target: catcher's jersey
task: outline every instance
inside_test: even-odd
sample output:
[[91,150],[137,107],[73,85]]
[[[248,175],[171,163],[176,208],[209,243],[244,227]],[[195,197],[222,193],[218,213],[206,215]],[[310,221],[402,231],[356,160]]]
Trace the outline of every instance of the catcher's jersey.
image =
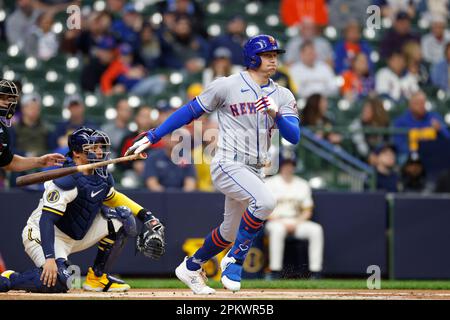
[[260,86],[256,84],[246,70],[237,74],[217,79],[210,84],[206,88],[197,98],[197,100],[206,113],[217,111],[219,126],[219,138],[216,156],[222,158],[243,162],[247,159],[254,164],[263,164],[269,160],[268,150],[270,146],[271,131],[276,127],[274,120],[267,114],[256,111],[255,102],[263,96],[271,96],[278,106],[280,115],[298,117],[297,105],[293,94],[287,89],[278,85],[271,78],[266,86]]

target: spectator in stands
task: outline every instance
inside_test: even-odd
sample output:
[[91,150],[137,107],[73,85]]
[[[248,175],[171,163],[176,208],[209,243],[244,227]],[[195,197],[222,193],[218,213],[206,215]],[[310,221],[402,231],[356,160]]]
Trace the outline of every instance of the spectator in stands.
[[312,41],[314,45],[315,50],[317,54],[317,60],[328,63],[331,66],[333,66],[333,50],[328,40],[321,36],[319,34],[317,27],[311,19],[305,18],[298,26],[299,30],[299,34],[293,37],[287,42],[286,47],[286,52],[283,56],[284,62],[287,66],[291,66],[291,65],[300,61],[300,57],[299,52],[303,43],[306,41]]
[[105,123],[101,128],[109,137],[111,142],[112,157],[120,156],[120,146],[123,140],[126,136],[130,134],[128,126],[133,113],[127,99],[120,99],[117,103],[115,109],[117,114],[115,119],[113,121]]
[[399,178],[396,172],[396,149],[393,145],[387,144],[382,144],[375,149],[373,158],[376,172],[376,189],[381,191],[392,192],[399,192]]
[[367,17],[367,9],[371,4],[373,0],[332,0],[328,2],[329,20],[329,25],[335,27],[340,34],[343,31],[346,25],[347,21],[356,20],[359,25],[365,25]]
[[[135,114],[134,121],[136,125],[136,129],[124,137],[120,145],[120,150],[119,154],[123,155],[127,149],[131,146],[134,139],[139,133],[150,130],[151,128],[156,126],[156,124],[152,118],[152,110],[153,110],[150,106],[144,105],[139,107]],[[126,169],[130,169],[131,167],[130,163],[122,163],[118,165],[118,166],[125,170]]]
[[401,188],[402,192],[421,192],[425,190],[426,186],[426,173],[424,165],[420,159],[418,153],[414,152],[409,155],[407,161],[403,165],[401,169]]
[[165,76],[156,74],[151,76],[148,76],[145,68],[141,65],[133,63],[133,49],[129,44],[124,43],[119,46],[119,54],[116,60],[113,61],[102,75],[100,80],[101,84],[101,90],[104,95],[122,94],[128,92],[139,96],[156,95],[160,94],[165,88],[167,80]]
[[6,36],[10,45],[14,44],[18,46],[19,48],[23,48],[25,44],[25,37],[29,32],[32,27],[36,22],[42,11],[35,8],[34,0],[17,0],[16,3],[16,8],[14,12],[7,17],[6,24]]
[[27,34],[25,38],[24,51],[27,55],[36,57],[37,59],[46,61],[54,57],[58,54],[59,44],[58,37],[56,33],[52,31],[52,26],[54,22],[53,14],[45,12],[40,14],[36,21],[36,25],[33,25]]
[[50,136],[50,148],[54,149],[67,147],[67,136],[71,134],[73,131],[82,126],[84,126],[95,129],[97,125],[85,117],[85,106],[81,97],[77,95],[67,96],[64,102],[64,108],[67,108],[70,114],[69,119],[61,122],[57,124],[55,130]]
[[371,97],[366,100],[363,106],[360,117],[352,122],[349,127],[353,144],[359,157],[370,163],[372,162],[369,156],[375,149],[378,146],[388,141],[388,135],[386,134],[366,133],[362,131],[365,129],[387,129],[389,126],[389,116],[384,108],[381,100],[375,97]]
[[235,15],[228,21],[225,33],[217,37],[212,39],[210,43],[210,49],[209,60],[213,59],[215,50],[220,47],[221,48],[227,48],[231,53],[231,60],[233,65],[238,65],[242,66],[244,64],[244,60],[242,52],[242,48],[247,39],[246,32],[247,23],[241,15]]
[[138,57],[140,62],[144,65],[147,70],[152,70],[159,67],[161,63],[161,57],[164,53],[162,51],[160,40],[151,24],[145,23],[140,33],[140,44]]
[[334,48],[334,66],[336,74],[340,74],[344,71],[349,69],[351,65],[351,62],[356,55],[361,52],[365,54],[367,58],[368,65],[371,72],[373,71],[373,65],[371,61],[370,57],[372,50],[369,45],[366,41],[361,39],[361,32],[359,23],[355,20],[350,20],[352,21],[347,22],[346,26],[344,30],[344,39],[337,42]]
[[294,64],[290,69],[290,73],[299,91],[298,95],[305,98],[314,93],[319,92],[325,96],[334,96],[337,92],[337,85],[334,73],[331,67],[324,62],[317,59],[316,51],[314,45],[311,41],[306,41],[302,43],[300,54],[301,61]]
[[123,12],[124,8],[128,1],[126,0],[107,0],[106,7],[108,11],[111,15],[115,17],[119,17]]
[[284,246],[286,237],[290,235],[298,239],[308,240],[309,271],[312,273],[311,278],[319,278],[322,270],[323,250],[324,237],[322,227],[317,223],[310,220],[313,213],[313,201],[311,193],[311,189],[307,181],[295,175],[296,161],[295,157],[282,157],[280,160],[280,170],[278,174],[266,180],[266,184],[271,191],[277,203],[275,208],[265,226],[265,230],[269,238],[269,266],[272,278],[280,278],[283,268]]
[[280,85],[288,89],[293,93],[298,96],[298,89],[290,73],[288,68],[284,65],[279,65],[275,73],[271,77],[271,79]]
[[19,122],[14,125],[13,131],[16,153],[29,157],[41,155],[47,153],[49,150],[48,142],[49,134],[49,128],[47,124],[41,120],[41,102],[40,97],[36,94],[26,94],[21,99],[21,117]]
[[110,31],[112,22],[112,18],[110,14],[106,11],[102,11],[98,12],[94,12],[89,15],[86,20],[86,26],[80,33],[77,37],[76,42],[76,46],[77,50],[81,52],[85,57],[91,57],[95,56],[94,50],[98,43],[110,35]]
[[88,63],[87,63],[82,67],[81,76],[81,86],[83,90],[92,92],[95,91],[100,82],[102,74],[104,73],[114,58],[114,49],[116,48],[116,44],[113,38],[108,36],[104,36],[95,45],[93,57],[90,58]]
[[416,34],[412,32],[411,25],[411,19],[407,12],[400,11],[396,16],[396,19],[394,23],[393,28],[386,33],[381,41],[380,45],[380,49],[381,57],[384,58],[390,57],[392,53],[397,51],[400,52],[405,43],[411,41],[415,41],[420,43],[420,37]]
[[420,44],[414,41],[410,41],[405,44],[402,51],[405,57],[406,67],[406,73],[403,80],[404,94],[408,99],[412,93],[429,84],[429,74],[428,69],[423,60],[422,55]]
[[426,19],[432,19],[433,16],[440,15],[447,18],[449,15],[450,6],[450,2],[447,0],[421,0],[417,8],[421,15],[421,18]]
[[155,150],[150,153],[145,161],[144,179],[146,187],[151,191],[156,192],[161,192],[167,190],[181,190],[185,192],[190,192],[196,190],[196,177],[195,168],[190,159],[183,158],[183,154],[177,163],[172,162],[172,151],[179,141],[172,141],[171,136],[169,135],[161,139],[164,140],[164,149]]
[[280,15],[283,23],[288,26],[292,26],[302,22],[306,19],[312,19],[315,25],[321,26],[323,27],[328,25],[328,10],[327,5],[325,0],[282,0],[280,4]]
[[205,192],[211,192],[216,191],[212,181],[210,170],[210,165],[215,152],[218,135],[218,123],[212,119],[211,115],[210,117],[203,117],[195,121],[197,122],[201,122],[201,144],[194,146],[192,153],[193,163],[195,167],[197,180],[197,190]]
[[416,8],[414,4],[414,0],[413,1],[409,0],[373,0],[373,4],[381,7],[381,11],[382,17],[385,17],[393,21],[397,15],[401,12],[407,14],[410,18],[414,18],[416,14]]
[[417,152],[419,141],[424,140],[433,140],[441,138],[450,139],[450,134],[443,119],[438,113],[427,111],[425,106],[426,104],[426,97],[425,93],[421,91],[418,91],[412,95],[409,101],[409,109],[400,116],[394,120],[394,128],[405,128],[409,129],[408,134],[398,134],[394,136],[394,140],[400,160],[402,164],[410,152]]
[[423,36],[421,40],[421,45],[423,57],[425,61],[431,64],[435,64],[441,61],[444,57],[445,46],[450,40],[450,30],[447,29],[447,20],[445,16],[440,14],[438,15],[433,15],[431,18],[431,25],[430,30],[431,32]]
[[204,13],[201,5],[197,1],[191,0],[168,0],[160,3],[160,10],[164,13],[170,13],[176,16],[181,16],[179,15],[187,16],[192,23],[192,26],[194,33],[199,34],[203,37],[206,38],[208,35],[204,26]]
[[431,78],[433,85],[447,92],[450,92],[450,42],[448,42],[445,47],[444,51],[445,55],[443,60],[432,66],[431,73]]
[[226,77],[233,74],[237,73],[242,70],[242,66],[236,65],[232,65],[231,56],[231,51],[225,47],[217,47],[213,54],[213,59],[211,62],[210,67],[206,68],[203,72],[203,79],[202,83],[204,87],[205,87],[214,80],[220,77]]
[[127,3],[123,8],[123,13],[122,17],[114,20],[111,27],[111,31],[119,42],[127,43],[133,48],[133,52],[137,52],[139,47],[140,37],[140,31],[143,25],[143,18],[140,13],[136,9],[134,3]]
[[402,81],[404,77],[406,64],[404,56],[401,52],[393,52],[388,58],[387,63],[387,67],[382,68],[378,70],[376,74],[375,83],[375,91],[381,96],[391,99],[395,101],[400,101],[404,96],[403,85]]
[[369,67],[368,59],[367,55],[362,52],[358,52],[352,59],[350,69],[343,72],[342,75],[344,81],[341,90],[342,96],[344,96],[348,101],[353,102],[358,99],[366,97],[374,91],[375,85],[375,80],[373,75]]
[[177,69],[183,69],[189,73],[196,73],[202,71],[205,66],[208,59],[209,48],[206,40],[202,37],[194,33],[188,16],[177,16],[175,22],[174,33],[165,32],[162,39],[163,43],[164,63],[166,67]]
[[333,123],[330,119],[327,114],[328,110],[328,102],[327,98],[320,94],[313,94],[307,99],[306,104],[304,110],[303,108],[302,124],[306,126],[311,126],[316,127],[315,133],[317,137],[327,140],[331,143],[335,144],[339,144],[342,140],[342,136],[340,134],[332,132],[333,127]]

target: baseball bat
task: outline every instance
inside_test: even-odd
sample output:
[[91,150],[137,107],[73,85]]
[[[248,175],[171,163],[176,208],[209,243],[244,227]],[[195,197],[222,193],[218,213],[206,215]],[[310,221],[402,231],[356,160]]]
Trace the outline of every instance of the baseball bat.
[[69,175],[80,172],[91,170],[111,164],[113,164],[130,161],[142,159],[146,158],[145,152],[140,154],[134,154],[127,156],[117,158],[99,162],[69,167],[60,168],[52,170],[34,173],[18,177],[16,180],[16,186],[25,186],[33,184],[40,183]]

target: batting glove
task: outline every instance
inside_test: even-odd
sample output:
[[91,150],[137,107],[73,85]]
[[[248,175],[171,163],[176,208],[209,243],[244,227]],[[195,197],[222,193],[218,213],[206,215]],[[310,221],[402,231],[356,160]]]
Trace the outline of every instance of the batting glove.
[[149,137],[153,136],[153,130],[149,130],[151,131],[143,132],[136,137],[133,141],[133,145],[126,150],[125,156],[127,156],[133,154],[139,154],[141,153],[152,145],[152,142]]
[[273,99],[269,96],[264,96],[255,102],[256,109],[258,112],[262,112],[265,111],[265,112],[269,111],[273,111],[276,113],[278,112],[279,108],[278,106]]

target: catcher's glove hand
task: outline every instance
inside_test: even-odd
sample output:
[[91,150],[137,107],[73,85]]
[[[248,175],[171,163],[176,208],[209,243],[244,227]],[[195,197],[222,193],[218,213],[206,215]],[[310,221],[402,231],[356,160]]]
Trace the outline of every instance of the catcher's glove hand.
[[136,250],[140,252],[146,256],[150,258],[158,260],[165,252],[165,244],[164,227],[156,217],[144,224],[144,228],[138,236],[136,242]]

